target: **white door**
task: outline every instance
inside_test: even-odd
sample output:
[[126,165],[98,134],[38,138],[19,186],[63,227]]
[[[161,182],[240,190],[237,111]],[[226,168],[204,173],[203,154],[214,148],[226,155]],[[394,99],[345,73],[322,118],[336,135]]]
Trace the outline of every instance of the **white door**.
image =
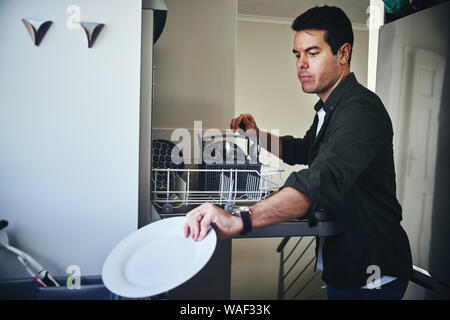
[[403,225],[407,232],[410,240],[413,257],[413,263],[428,270],[429,249],[431,237],[432,206],[433,202],[437,145],[438,121],[442,91],[445,62],[444,58],[432,52],[420,49],[414,49],[414,61],[411,65],[413,77],[409,80],[411,84],[408,96],[405,101],[406,115],[404,120],[408,129],[404,131],[407,135],[401,138],[402,149],[406,151],[401,164],[405,169],[402,192],[399,196],[403,209]]

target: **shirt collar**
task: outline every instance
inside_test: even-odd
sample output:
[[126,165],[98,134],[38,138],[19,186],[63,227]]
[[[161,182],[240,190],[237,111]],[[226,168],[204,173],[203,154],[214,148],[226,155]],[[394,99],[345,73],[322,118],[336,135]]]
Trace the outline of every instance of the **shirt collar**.
[[320,98],[314,107],[315,111],[318,112],[322,107],[326,113],[334,110],[342,96],[343,96],[346,91],[354,85],[358,83],[353,72],[349,73],[344,79],[342,79],[339,83],[333,90],[330,94],[324,103]]

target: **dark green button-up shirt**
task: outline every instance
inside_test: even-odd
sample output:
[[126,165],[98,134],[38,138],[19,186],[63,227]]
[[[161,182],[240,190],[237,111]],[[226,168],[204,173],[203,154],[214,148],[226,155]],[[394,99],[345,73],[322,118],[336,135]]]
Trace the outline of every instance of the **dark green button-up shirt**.
[[400,223],[402,219],[402,209],[396,197],[396,189],[393,150],[393,131],[390,117],[378,96],[358,83],[352,72],[339,83],[329,96],[324,104],[320,99],[315,108],[316,112],[323,107],[326,113],[323,124],[316,138],[318,119],[317,114],[312,125],[303,138],[282,137],[282,158],[285,163],[309,165],[307,169],[292,173],[285,182],[284,187],[292,187],[312,199],[314,208],[320,208],[333,212],[344,225],[344,233],[338,236],[328,237],[323,248],[323,281],[336,288],[357,288],[367,285],[367,279],[373,274],[368,272],[367,268],[372,265],[379,266],[382,275],[387,275],[409,279],[412,274],[412,259],[408,238]]

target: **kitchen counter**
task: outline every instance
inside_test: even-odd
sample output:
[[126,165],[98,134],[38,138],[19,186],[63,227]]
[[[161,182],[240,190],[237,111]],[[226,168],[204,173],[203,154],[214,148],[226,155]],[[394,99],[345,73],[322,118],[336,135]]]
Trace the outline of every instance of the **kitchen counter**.
[[[237,235],[231,238],[255,238],[278,237],[312,236],[325,237],[335,235],[342,232],[342,226],[340,222],[335,219],[332,215],[319,211],[315,215],[315,220],[302,219],[294,220],[260,228],[254,228],[251,233],[244,235]],[[160,218],[168,218],[176,216],[184,216],[182,212],[177,214],[160,214]]]
[[[302,219],[281,223],[266,227],[257,228],[253,229],[251,233],[244,235],[237,235],[227,239],[218,241],[215,252],[206,266],[196,275],[190,280],[169,292],[168,299],[204,299],[208,300],[223,299],[227,300],[230,299],[231,268],[231,259],[232,239],[279,237],[315,236],[324,237],[335,235],[342,233],[342,227],[341,223],[329,215],[322,212],[316,212],[314,220]],[[174,214],[169,215],[161,215],[163,219]]]

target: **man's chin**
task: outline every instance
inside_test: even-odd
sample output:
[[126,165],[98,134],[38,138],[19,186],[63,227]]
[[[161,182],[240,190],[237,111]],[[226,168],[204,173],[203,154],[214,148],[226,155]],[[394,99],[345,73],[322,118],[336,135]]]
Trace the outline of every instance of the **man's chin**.
[[311,94],[316,93],[314,89],[312,88],[306,87],[302,85],[302,89],[304,93],[306,93]]

